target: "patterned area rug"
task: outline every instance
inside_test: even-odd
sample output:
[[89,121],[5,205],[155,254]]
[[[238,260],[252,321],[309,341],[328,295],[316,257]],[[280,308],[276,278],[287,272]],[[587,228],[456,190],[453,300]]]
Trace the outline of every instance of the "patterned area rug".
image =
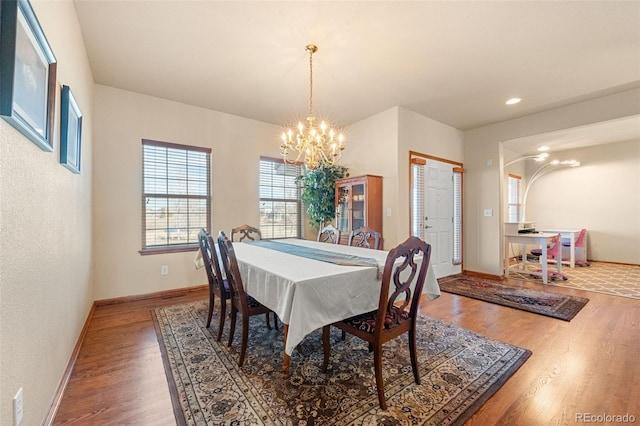
[[477,299],[534,313],[569,321],[585,306],[589,299],[575,296],[563,295],[505,285],[497,282],[460,275],[446,277],[438,280],[441,290],[447,292]]
[[558,280],[550,282],[550,284],[562,287],[566,287],[630,298],[640,299],[640,265],[633,265],[615,264],[603,262],[590,262],[590,267],[580,267],[572,268],[563,266],[562,271],[570,278],[566,281]]
[[323,356],[320,331],[308,336],[301,346],[301,353],[293,352],[290,376],[281,373],[283,346],[282,330],[267,330],[263,315],[251,319],[248,347],[244,367],[237,367],[240,343],[238,330],[232,348],[215,341],[214,333],[204,325],[208,302],[202,301],[152,310],[178,425],[367,425],[382,424],[387,425],[462,424],[532,355],[529,350],[492,340],[461,328],[426,317],[420,317],[417,337],[421,386],[414,383],[405,336],[384,344],[383,367],[388,411],[379,409],[371,354],[366,343],[349,335],[342,342],[339,331],[332,330],[332,351],[329,369],[325,375],[320,370]]

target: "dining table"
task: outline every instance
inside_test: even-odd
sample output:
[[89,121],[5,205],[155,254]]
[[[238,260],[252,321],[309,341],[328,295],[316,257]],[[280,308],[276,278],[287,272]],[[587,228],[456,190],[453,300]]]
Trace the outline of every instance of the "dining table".
[[[234,249],[245,290],[252,297],[275,312],[283,324],[284,332],[284,349],[282,371],[288,373],[292,353],[308,334],[326,325],[377,309],[379,302],[382,273],[384,269],[388,251],[325,243],[315,241],[291,238],[286,239],[233,243]],[[441,295],[433,268],[429,266],[423,292],[431,301]]]

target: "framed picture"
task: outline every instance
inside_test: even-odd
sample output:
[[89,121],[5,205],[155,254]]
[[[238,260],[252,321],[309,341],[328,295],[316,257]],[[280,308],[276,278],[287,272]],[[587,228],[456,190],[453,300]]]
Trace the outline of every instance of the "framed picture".
[[61,115],[60,138],[60,162],[66,167],[75,173],[80,173],[81,151],[81,143],[82,115],[69,86],[63,85],[61,93]]
[[45,151],[53,151],[53,121],[55,106],[56,76],[56,60],[28,0],[2,0],[0,12],[0,115],[28,138]]

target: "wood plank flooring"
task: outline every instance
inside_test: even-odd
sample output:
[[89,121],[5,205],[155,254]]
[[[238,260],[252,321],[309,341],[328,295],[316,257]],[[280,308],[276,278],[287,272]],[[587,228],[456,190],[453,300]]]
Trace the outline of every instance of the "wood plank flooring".
[[[545,291],[588,297],[590,301],[571,322],[563,321],[446,293],[434,301],[424,301],[422,310],[424,314],[474,331],[489,337],[530,349],[534,354],[466,424],[473,425],[557,425],[577,424],[579,415],[632,415],[640,421],[640,301],[631,299],[546,285]],[[150,308],[207,298],[207,290],[203,286],[201,290],[174,294],[169,298],[157,298],[96,307],[74,369],[54,420],[53,425],[174,425],[175,421],[161,357],[150,312]],[[511,280],[512,284],[542,290],[540,284]]]

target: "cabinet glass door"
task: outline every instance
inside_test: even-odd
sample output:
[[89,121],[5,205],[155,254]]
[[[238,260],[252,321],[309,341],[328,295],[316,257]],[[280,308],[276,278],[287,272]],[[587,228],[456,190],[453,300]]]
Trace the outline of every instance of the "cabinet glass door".
[[357,184],[352,186],[352,195],[351,193],[352,201],[352,230],[355,230],[361,227],[366,225],[365,221],[366,215],[365,207],[366,203],[365,194],[365,184]]
[[349,232],[349,208],[350,192],[348,186],[339,187],[338,193],[337,218],[337,225],[338,229],[342,232]]

